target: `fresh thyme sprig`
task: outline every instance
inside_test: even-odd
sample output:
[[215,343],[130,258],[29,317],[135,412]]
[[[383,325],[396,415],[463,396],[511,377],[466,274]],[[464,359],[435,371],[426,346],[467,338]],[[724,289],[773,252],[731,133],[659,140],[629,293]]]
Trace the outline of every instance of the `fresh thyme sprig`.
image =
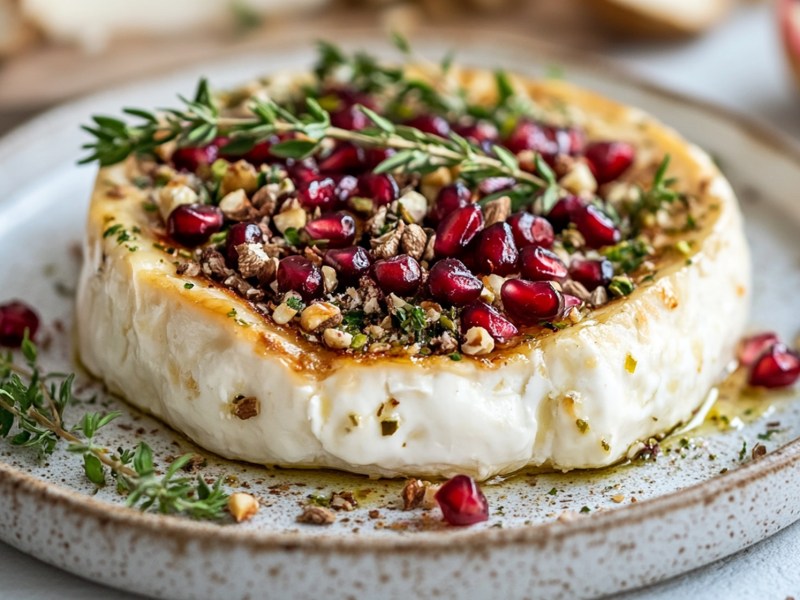
[[90,481],[99,487],[106,485],[106,477],[109,473],[115,480],[119,491],[127,494],[127,505],[144,510],[154,507],[161,513],[180,514],[203,520],[217,520],[223,517],[228,498],[218,479],[211,487],[200,477],[195,480],[177,474],[192,459],[192,455],[181,456],[170,464],[163,475],[157,475],[154,465],[152,449],[143,441],[133,450],[119,450],[113,454],[94,440],[97,432],[121,415],[118,411],[105,414],[91,412],[84,414],[75,427],[69,428],[64,424],[64,411],[74,400],[73,388],[74,378],[73,374],[43,373],[39,365],[37,347],[26,338],[22,345],[21,352],[25,366],[16,365],[14,353],[9,352],[0,356],[0,437],[5,438],[16,431],[9,441],[13,446],[35,448],[41,460],[55,452],[60,441],[66,442],[68,451],[82,455],[85,474]]
[[168,109],[160,115],[140,109],[125,108],[124,113],[141,119],[135,125],[112,117],[93,117],[95,125],[82,127],[96,139],[83,147],[91,152],[80,164],[98,161],[103,166],[114,164],[133,154],[151,154],[157,146],[175,140],[181,145],[201,145],[209,143],[220,134],[232,138],[223,150],[230,154],[243,154],[259,142],[272,138],[275,134],[295,134],[297,138],[271,145],[270,152],[275,156],[298,159],[315,154],[325,139],[347,142],[364,147],[392,149],[398,151],[375,168],[376,172],[398,171],[430,172],[442,166],[459,168],[464,178],[478,180],[490,177],[511,177],[538,190],[552,187],[557,194],[557,183],[521,169],[516,156],[499,146],[492,146],[493,156],[455,133],[448,138],[426,133],[412,127],[395,124],[364,106],[358,107],[375,126],[358,132],[332,126],[329,113],[313,98],[307,98],[307,113],[298,114],[270,100],[251,99],[252,118],[222,118],[210,95],[207,82],[201,79],[194,101],[183,99],[184,109]]

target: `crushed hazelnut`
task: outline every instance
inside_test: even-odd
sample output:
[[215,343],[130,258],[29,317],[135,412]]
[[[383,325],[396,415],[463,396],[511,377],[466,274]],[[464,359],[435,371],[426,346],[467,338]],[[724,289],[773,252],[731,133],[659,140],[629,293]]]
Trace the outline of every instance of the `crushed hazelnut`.
[[249,396],[235,396],[232,402],[232,414],[242,420],[246,420],[258,416],[260,413],[260,402],[257,397]]
[[401,495],[403,502],[403,510],[407,511],[420,507],[424,499],[427,488],[431,485],[430,482],[412,478],[407,481],[401,493]]
[[340,510],[349,511],[353,510],[359,505],[352,492],[346,491],[342,492],[335,492],[331,495],[330,506],[333,510],[342,511]]
[[198,203],[198,195],[192,188],[178,181],[171,181],[159,189],[158,196],[158,207],[162,217],[166,221],[171,213],[180,205],[186,205]]
[[333,349],[345,349],[351,346],[353,338],[352,334],[347,332],[332,328],[326,328],[323,333],[323,339],[326,346]]
[[259,507],[257,499],[250,494],[241,492],[236,492],[229,497],[228,502],[228,510],[238,524],[239,523],[248,520],[257,514]]
[[472,327],[465,333],[465,340],[462,346],[463,353],[469,355],[482,355],[490,353],[494,349],[495,345],[494,340],[487,330],[482,327]]
[[592,291],[589,300],[589,304],[596,307],[604,304],[608,302],[608,294],[605,288],[601,286]]
[[488,227],[493,224],[500,222],[505,222],[511,212],[511,200],[509,196],[502,196],[486,203],[484,209],[485,227]]
[[244,190],[238,189],[225,195],[220,201],[219,208],[228,219],[236,221],[244,221],[252,218],[255,214],[255,210],[248,198]]
[[313,332],[325,328],[334,326],[341,322],[342,318],[341,311],[337,306],[327,302],[319,302],[306,307],[301,314],[300,320],[300,324],[303,330],[307,332]]
[[277,306],[273,312],[272,318],[275,323],[279,325],[284,325],[288,323],[296,316],[298,311],[290,307],[286,302],[283,302]]
[[622,503],[626,497],[622,494],[617,494],[613,496],[612,495],[611,500],[616,503]]
[[399,209],[402,209],[410,218],[414,223],[421,223],[426,216],[428,208],[427,199],[421,193],[414,191],[409,191],[402,196],[398,201]]
[[297,517],[297,521],[301,523],[320,525],[328,525],[334,523],[336,519],[336,514],[331,509],[316,505],[308,505],[304,506],[301,514]]
[[568,173],[560,179],[559,183],[566,189],[574,194],[588,193],[593,194],[597,189],[597,183],[587,163],[578,159],[572,165]]
[[397,255],[398,253],[405,228],[405,223],[399,220],[395,229],[377,238],[370,240],[373,255],[378,259],[383,259],[392,257]]
[[336,271],[330,266],[325,265],[321,267],[323,279],[324,288],[327,293],[331,293],[337,289],[338,283],[338,277]]
[[427,244],[427,235],[421,226],[415,224],[409,224],[404,230],[401,237],[401,245],[403,252],[418,260],[422,258]]
[[296,199],[285,204],[281,211],[273,216],[272,220],[276,228],[283,234],[287,229],[291,228],[300,229],[306,225],[307,219],[307,214]]
[[221,182],[220,191],[223,196],[235,190],[241,190],[246,194],[252,194],[258,187],[258,174],[254,166],[246,160],[240,160],[232,164],[228,165]]

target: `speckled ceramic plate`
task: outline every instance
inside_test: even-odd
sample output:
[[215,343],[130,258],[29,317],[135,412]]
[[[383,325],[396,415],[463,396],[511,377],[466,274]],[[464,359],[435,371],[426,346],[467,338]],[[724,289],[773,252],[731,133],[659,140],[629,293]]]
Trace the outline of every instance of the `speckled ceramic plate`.
[[[800,399],[790,393],[735,400],[719,406],[733,424],[723,432],[711,422],[671,440],[659,459],[591,473],[549,474],[525,473],[484,486],[493,513],[487,523],[460,529],[443,527],[436,511],[399,511],[400,482],[387,482],[328,472],[273,470],[208,458],[205,475],[226,476],[230,489],[246,489],[262,500],[258,517],[242,525],[214,525],[126,510],[111,486],[96,492],[84,478],[78,458],[59,450],[45,465],[0,441],[0,538],[57,566],[118,588],[169,598],[539,597],[588,597],[638,587],[711,562],[771,535],[800,517]],[[278,39],[272,48],[99,95],[52,111],[0,141],[0,301],[18,296],[34,304],[44,316],[45,362],[54,368],[71,369],[72,296],[79,265],[78,246],[95,170],[74,166],[82,136],[77,127],[95,112],[116,112],[121,105],[167,105],[178,91],[190,90],[198,74],[208,74],[216,85],[229,85],[275,68],[307,67],[312,58],[311,45]],[[791,341],[800,327],[796,300],[800,295],[800,204],[795,202],[800,183],[800,153],[738,118],[633,81],[585,59],[556,55],[518,39],[449,37],[437,32],[416,44],[422,53],[437,58],[450,46],[460,49],[460,61],[478,66],[499,66],[534,76],[556,62],[571,80],[656,114],[717,156],[743,203],[756,268],[752,329],[774,329]],[[125,414],[103,434],[108,447],[131,446],[142,439],[153,445],[161,460],[198,449],[162,424],[127,407],[84,378],[81,396]],[[352,490],[360,505],[327,528],[296,524],[295,518],[308,495]],[[386,41],[355,34],[338,37],[376,52],[388,52]],[[752,460],[751,449],[759,442],[767,448],[767,455]]]

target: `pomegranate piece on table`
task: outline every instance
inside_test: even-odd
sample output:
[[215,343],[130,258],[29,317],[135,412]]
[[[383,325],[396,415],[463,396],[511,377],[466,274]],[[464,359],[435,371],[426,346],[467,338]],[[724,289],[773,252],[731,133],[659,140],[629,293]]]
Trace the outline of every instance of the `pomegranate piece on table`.
[[36,312],[26,304],[17,300],[0,305],[0,346],[15,348],[21,347],[27,331],[29,339],[34,340],[40,324],[40,320]]
[[755,362],[757,358],[769,348],[780,341],[778,335],[773,332],[766,332],[747,337],[740,341],[737,351],[737,358],[741,366],[749,367]]
[[779,388],[791,386],[800,378],[800,354],[787,348],[783,343],[778,342],[773,344],[757,358],[750,368],[748,380],[748,385],[769,388]]
[[475,524],[489,519],[489,507],[485,496],[474,480],[466,475],[457,475],[443,484],[435,494],[435,498],[442,512],[444,520],[450,525],[463,526]]

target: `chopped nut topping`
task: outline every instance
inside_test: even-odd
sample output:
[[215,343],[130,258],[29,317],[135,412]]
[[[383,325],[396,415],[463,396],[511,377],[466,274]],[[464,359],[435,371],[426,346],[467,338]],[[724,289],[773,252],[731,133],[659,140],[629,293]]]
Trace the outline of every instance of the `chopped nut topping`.
[[246,420],[258,416],[260,413],[260,402],[256,397],[248,396],[237,396],[232,403],[232,414],[242,420]]
[[323,333],[323,340],[327,347],[334,349],[343,349],[348,348],[352,345],[353,335],[347,332],[332,328],[326,328]]
[[323,276],[323,282],[326,293],[331,293],[335,291],[338,285],[338,277],[336,271],[331,267],[326,265],[321,267],[321,271]]
[[287,203],[282,209],[280,213],[276,214],[272,217],[273,222],[278,230],[283,234],[291,227],[298,230],[305,226],[308,218],[306,211],[300,205],[296,199],[291,202]]
[[238,524],[239,523],[248,520],[257,514],[259,508],[259,504],[256,498],[248,493],[237,492],[230,495],[228,502],[228,510]]
[[403,510],[407,511],[412,510],[422,505],[424,499],[426,494],[426,490],[431,486],[430,482],[417,479],[409,479],[406,483],[401,493],[403,501]]
[[230,192],[221,199],[219,204],[219,208],[228,219],[235,221],[245,221],[251,219],[256,216],[256,211],[250,202],[244,190],[239,189]]
[[390,258],[397,255],[398,253],[405,228],[405,223],[399,220],[395,229],[375,239],[370,240],[373,249],[372,252],[376,259],[381,259]]
[[422,258],[427,244],[427,235],[421,226],[414,224],[409,224],[404,230],[401,237],[401,245],[403,252],[418,260]]
[[341,322],[342,318],[341,311],[337,306],[327,302],[320,302],[311,305],[304,309],[300,318],[300,324],[304,331],[312,332],[337,325]]
[[511,213],[511,199],[507,196],[502,196],[486,203],[484,207],[485,228],[493,224],[506,221]]
[[179,181],[171,181],[159,189],[158,196],[158,206],[162,217],[165,221],[177,206],[194,204],[198,202],[198,195],[193,189]]
[[334,523],[336,519],[336,515],[334,511],[328,508],[316,505],[307,505],[304,506],[301,514],[297,517],[297,521],[301,523],[320,525],[328,525]]
[[575,161],[566,175],[560,179],[560,184],[569,191],[575,194],[580,194],[584,193],[593,194],[597,189],[597,183],[587,163],[583,161]]
[[335,492],[331,495],[330,506],[333,510],[342,511],[352,511],[359,505],[351,491],[344,491],[342,492]]
[[472,327],[466,332],[465,341],[462,345],[462,351],[468,355],[482,355],[490,353],[494,349],[495,345],[494,340],[487,330],[482,327]]
[[244,160],[240,160],[232,164],[228,165],[221,182],[220,192],[223,196],[235,190],[241,190],[246,194],[252,194],[258,187],[258,175],[254,166],[250,163]]
[[288,323],[297,315],[298,311],[285,302],[283,302],[276,307],[272,315],[273,321],[279,325],[284,325]]
[[608,294],[606,289],[602,287],[597,287],[591,294],[589,300],[589,304],[596,307],[604,304],[608,302]]

